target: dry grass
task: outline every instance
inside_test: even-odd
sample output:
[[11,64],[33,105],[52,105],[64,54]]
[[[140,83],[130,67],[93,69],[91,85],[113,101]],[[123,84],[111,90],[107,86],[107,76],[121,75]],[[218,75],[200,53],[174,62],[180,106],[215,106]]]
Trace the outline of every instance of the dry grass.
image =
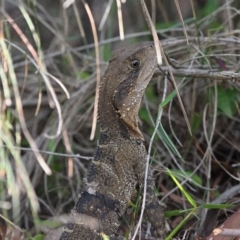
[[[96,141],[89,140],[92,129],[96,81],[103,73],[112,50],[121,44],[118,29],[121,29],[121,37],[125,36],[125,44],[152,39],[151,35],[146,29],[139,1],[123,3],[112,1],[100,6],[94,1],[88,2],[89,11],[85,2],[74,3],[67,9],[62,7],[62,3],[43,1],[15,1],[7,0],[1,2],[0,9],[0,80],[0,209],[2,217],[15,229],[19,226],[33,236],[38,230],[47,231],[42,222],[57,217],[59,219],[72,208],[96,145]],[[171,210],[187,210],[169,217],[171,229],[175,228],[189,212],[191,212],[185,224],[177,234],[181,235],[182,230],[192,228],[200,237],[210,233],[206,226],[214,227],[215,221],[209,222],[209,214],[223,222],[227,215],[239,208],[240,127],[239,120],[240,87],[239,70],[239,24],[240,14],[238,1],[206,1],[205,5],[192,0],[189,8],[179,1],[166,2],[156,1],[156,5],[150,11],[169,64],[163,63],[161,71],[156,69],[156,75],[147,89],[140,115],[143,133],[148,145],[152,135],[157,117],[162,110],[161,122],[151,147],[151,158],[156,177],[156,186],[167,208],[168,216]],[[226,209],[224,214],[219,210],[218,218],[215,210],[205,211],[204,203],[222,204],[229,203],[235,205],[230,209]],[[172,84],[173,76],[176,82],[191,128],[192,136],[189,131]],[[169,168],[190,196],[194,199],[197,206],[192,213],[192,205],[167,172]],[[139,213],[136,211],[136,219],[130,219],[126,216],[130,229],[134,229]],[[159,108],[163,94],[164,88],[167,96]],[[95,21],[90,23],[89,10]],[[123,224],[122,233],[127,232],[127,227]],[[117,23],[116,15],[124,20]],[[94,38],[92,31],[94,24],[96,28]],[[212,73],[220,73],[218,80]],[[204,71],[204,78],[198,73]],[[178,11],[175,4],[180,3]],[[95,139],[99,138],[97,130]],[[222,71],[228,71],[224,76]],[[171,79],[164,84],[165,79]],[[226,81],[227,75],[231,77]]]

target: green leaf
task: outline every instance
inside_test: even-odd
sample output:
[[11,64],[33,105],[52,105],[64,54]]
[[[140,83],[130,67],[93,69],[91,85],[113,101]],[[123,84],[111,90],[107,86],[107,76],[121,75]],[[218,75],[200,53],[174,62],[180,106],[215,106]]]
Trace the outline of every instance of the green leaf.
[[[147,112],[146,108],[141,108],[139,112],[139,118],[143,121],[144,121],[150,125],[150,127],[152,125],[151,122],[150,117],[149,119],[148,110]],[[149,135],[151,135],[154,130],[154,129],[155,128],[151,127],[151,134]]]
[[216,10],[218,6],[218,4],[217,0],[207,0],[204,7],[203,7],[201,11],[203,15],[202,17],[206,16],[210,14]]
[[173,237],[181,228],[187,221],[192,214],[194,213],[195,209],[191,209],[193,210],[180,222],[176,228],[174,228],[174,230],[167,236],[165,240],[169,240],[173,239]]
[[167,169],[167,171],[170,176],[176,184],[180,190],[184,195],[191,205],[195,208],[197,207],[195,206],[197,206],[195,201],[194,200],[186,191],[176,178],[173,173],[170,169]]
[[165,99],[159,106],[163,108],[163,107],[169,103],[176,95],[176,90],[175,90],[169,94]]
[[165,144],[170,148],[172,152],[184,162],[184,160],[181,155],[178,151],[177,149],[164,129],[161,123],[160,122],[158,129],[161,137]]
[[169,217],[167,218],[174,216],[179,216],[184,214],[185,212],[186,211],[178,210],[174,210],[170,211],[164,212],[165,217]]
[[204,208],[211,209],[224,209],[234,207],[234,205],[230,204],[202,204],[203,209]]
[[130,199],[128,202],[129,206],[133,207],[135,210],[137,208],[137,204],[136,206]]
[[235,114],[237,110],[236,105],[237,100],[238,102],[238,94],[239,94],[237,90],[233,88],[230,88],[226,89],[220,86],[218,88],[218,109],[222,112],[226,114],[229,118],[233,118],[233,114]]
[[89,72],[85,71],[79,73],[79,78],[82,79],[87,79],[91,74]]
[[201,122],[201,118],[200,114],[196,113],[194,113],[191,119],[191,128],[193,133],[196,133],[199,129]]
[[158,99],[158,98],[155,92],[155,87],[152,85],[150,85],[146,88],[145,93],[145,94],[148,100],[152,102],[157,101]]
[[63,224],[59,221],[55,220],[47,220],[41,221],[43,220],[39,220],[35,222],[37,223],[36,224],[39,226],[45,226],[49,228],[50,229],[54,229],[59,227]]
[[111,44],[107,44],[102,47],[103,49],[103,58],[105,61],[109,61],[110,58],[111,60],[112,53],[111,48],[112,48]]
[[192,172],[190,171],[184,171],[184,172],[181,170],[173,170],[172,172],[179,175],[177,176],[181,179],[185,179],[187,174],[187,176],[191,178],[189,180],[190,182],[191,183],[192,183],[196,185],[202,185],[202,179],[196,174],[192,174]]

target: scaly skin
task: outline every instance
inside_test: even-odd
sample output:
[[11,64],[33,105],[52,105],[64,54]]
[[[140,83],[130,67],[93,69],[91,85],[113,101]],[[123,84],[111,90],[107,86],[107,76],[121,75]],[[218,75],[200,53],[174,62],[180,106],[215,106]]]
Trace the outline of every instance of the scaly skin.
[[[70,219],[66,225],[62,234],[59,240],[98,240],[102,239],[101,234],[106,234],[111,240],[124,239],[120,236],[115,236],[120,224],[120,219],[124,214],[129,204],[129,201],[134,201],[136,197],[136,187],[143,188],[146,164],[147,153],[144,144],[144,139],[138,127],[138,114],[141,101],[143,95],[146,87],[151,79],[157,64],[154,46],[153,42],[144,42],[122,48],[114,52],[104,76],[101,82],[98,111],[99,113],[100,131],[101,131],[93,162],[90,166],[77,203],[72,211]],[[149,171],[147,182],[147,192],[145,212],[149,220],[155,228],[160,238],[164,239],[165,229],[163,209],[154,193],[154,183],[151,172]]]

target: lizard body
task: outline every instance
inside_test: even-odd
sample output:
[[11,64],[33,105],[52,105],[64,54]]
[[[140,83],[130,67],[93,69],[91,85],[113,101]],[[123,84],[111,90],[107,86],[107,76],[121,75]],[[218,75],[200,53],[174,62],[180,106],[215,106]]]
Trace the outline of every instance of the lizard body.
[[[122,239],[124,238],[115,236],[120,224],[120,219],[124,214],[130,202],[135,200],[137,194],[136,187],[143,188],[146,164],[147,153],[144,144],[144,139],[138,127],[138,113],[142,97],[147,86],[152,77],[157,64],[155,49],[153,42],[144,42],[125,47],[115,51],[110,61],[100,85],[98,112],[98,116],[100,124],[100,136],[92,164],[90,166],[78,200],[71,214],[70,220],[66,225],[62,234],[59,240],[98,240],[102,239],[101,234],[104,233],[112,240]],[[163,209],[154,193],[154,183],[151,172],[149,171],[147,182],[147,192],[145,212],[149,220],[155,228],[159,236],[163,238],[165,229],[164,220]]]

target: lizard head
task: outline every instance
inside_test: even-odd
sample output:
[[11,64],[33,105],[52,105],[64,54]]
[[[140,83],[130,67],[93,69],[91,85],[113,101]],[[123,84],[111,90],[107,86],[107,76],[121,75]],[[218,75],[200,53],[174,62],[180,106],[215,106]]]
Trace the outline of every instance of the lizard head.
[[[153,42],[143,42],[137,44],[124,47],[114,52],[111,60],[110,61],[101,85],[99,102],[103,98],[105,105],[107,101],[111,106],[112,110],[116,113],[128,131],[131,138],[137,138],[144,139],[138,127],[138,114],[142,98],[145,90],[148,84],[151,79],[157,64],[155,48]],[[98,103],[101,107],[101,103]]]

